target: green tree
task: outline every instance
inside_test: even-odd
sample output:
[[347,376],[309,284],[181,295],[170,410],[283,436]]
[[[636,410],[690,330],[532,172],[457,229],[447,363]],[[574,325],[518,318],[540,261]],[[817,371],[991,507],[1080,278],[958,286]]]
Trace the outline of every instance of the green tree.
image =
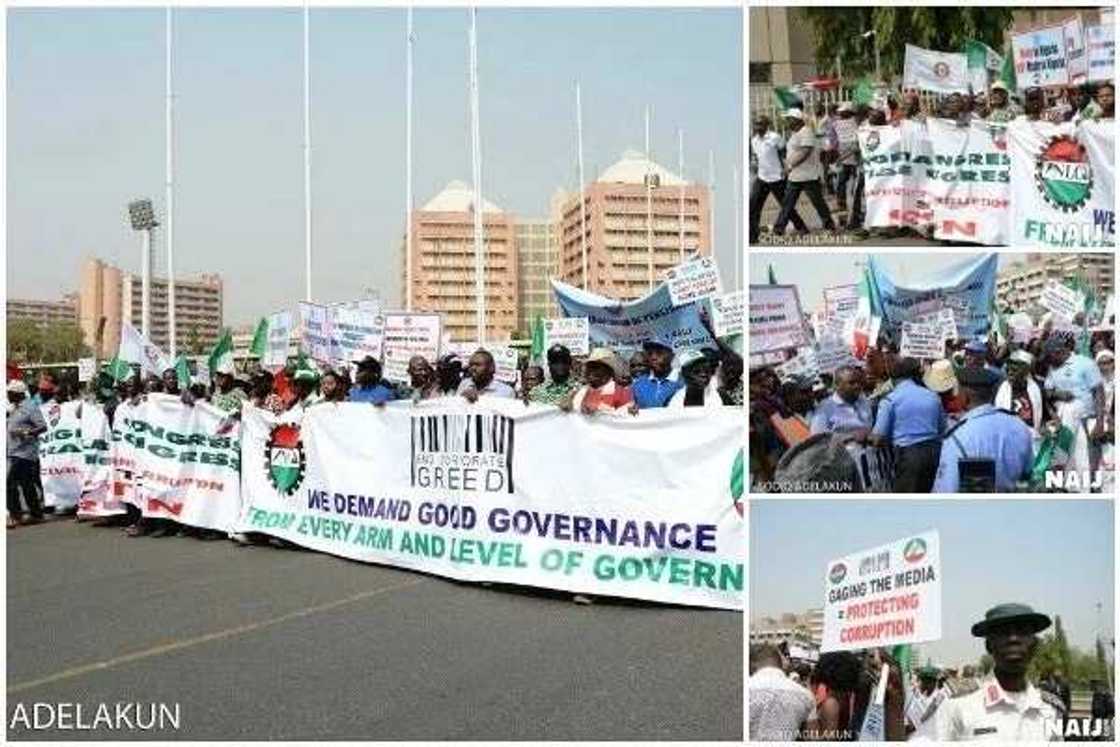
[[[1002,53],[1004,42],[1004,32],[1012,23],[1013,9],[1001,7],[897,7],[888,5],[876,7],[804,7],[797,10],[806,18],[814,42],[817,66],[823,69],[832,69],[838,54],[841,58],[845,78],[852,79],[875,72],[875,43],[879,48],[883,76],[889,81],[902,75],[906,43],[938,51],[960,52],[967,40],[977,40]],[[876,37],[864,39],[862,33],[875,29]]]
[[200,355],[206,352],[205,346],[201,339],[200,333],[196,325],[192,325],[188,328],[187,337],[187,349],[191,355]]
[[1058,655],[1060,661],[1062,666],[1060,671],[1067,677],[1069,676],[1073,657],[1064,630],[1060,616],[1055,616],[1053,635],[1055,639]]
[[43,337],[37,325],[32,320],[14,320],[7,324],[7,339],[6,346],[7,358],[12,361],[33,362],[39,362],[42,358],[42,347]]
[[69,362],[90,354],[90,348],[84,344],[82,332],[77,324],[66,322],[39,324],[29,320],[17,320],[8,325],[7,335],[7,356],[11,360],[33,363],[48,363]]

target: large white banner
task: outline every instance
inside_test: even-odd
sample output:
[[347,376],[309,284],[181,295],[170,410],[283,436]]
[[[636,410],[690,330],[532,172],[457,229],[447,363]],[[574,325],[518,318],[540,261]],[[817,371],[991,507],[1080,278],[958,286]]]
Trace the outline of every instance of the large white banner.
[[1064,248],[1115,246],[1114,168],[1115,148],[1115,122],[1111,120],[1098,122],[1085,121],[1078,125],[1018,120],[1008,126],[1008,146],[1011,156],[1011,188],[1010,239],[1012,244]]
[[239,530],[263,532],[341,557],[420,570],[459,579],[523,584],[570,591],[730,609],[743,608],[746,539],[741,497],[732,494],[732,475],[740,448],[741,412],[645,410],[639,416],[588,418],[518,401],[486,400],[479,403],[393,403],[377,411],[349,403],[313,405],[298,423],[283,423],[260,409],[244,407],[242,491],[245,507]]
[[802,312],[796,286],[768,285],[750,285],[749,290],[749,349],[752,355],[767,352],[808,346],[810,342]]
[[1069,83],[1069,72],[1066,54],[1066,37],[1063,25],[1059,24],[1012,35],[1012,52],[1017,86],[1020,91],[1033,87],[1064,86]]
[[100,517],[124,514],[126,510],[114,490],[114,472],[111,457],[112,434],[103,406],[87,402],[82,405],[80,414],[81,442],[85,463],[82,491],[78,506],[78,516]]
[[184,405],[177,396],[149,393],[137,406],[122,404],[116,411],[113,427],[113,462],[116,470],[115,481],[122,483],[115,492],[120,499],[137,506],[145,517],[164,518],[195,527],[229,531],[236,523],[240,508],[240,427],[228,414],[203,402],[190,406]]
[[824,652],[863,649],[937,640],[941,639],[941,569],[938,533],[935,529],[831,561],[826,569],[823,632],[820,650]]
[[44,506],[63,511],[76,507],[81,495],[85,472],[85,461],[81,441],[81,424],[79,418],[80,401],[72,401],[61,404],[53,401],[40,406],[49,430],[39,437],[39,457]]
[[934,227],[935,238],[988,245],[1007,244],[1009,191],[1011,168],[1004,128],[974,119],[968,127],[960,127],[949,120],[930,118],[925,122],[904,120],[899,126],[863,127],[859,133],[865,180],[866,227]]
[[903,88],[913,88],[946,94],[956,92],[965,93],[969,92],[969,79],[966,54],[934,51],[907,44],[905,50],[903,81]]

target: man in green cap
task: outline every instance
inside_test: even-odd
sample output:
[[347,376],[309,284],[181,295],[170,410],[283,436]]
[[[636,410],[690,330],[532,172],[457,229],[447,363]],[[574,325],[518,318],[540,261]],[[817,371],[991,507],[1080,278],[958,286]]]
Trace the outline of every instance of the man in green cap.
[[939,671],[936,667],[927,665],[917,671],[919,687],[908,699],[905,715],[908,739],[919,740],[936,740],[936,714],[948,695],[946,689],[938,687]]
[[1050,626],[1050,618],[1023,604],[1005,603],[988,610],[983,619],[972,626],[972,635],[985,639],[985,646],[994,663],[992,675],[980,683],[979,689],[972,693],[951,699],[940,708],[937,717],[936,738],[940,741],[959,741],[981,739],[1008,741],[1044,741],[1049,738],[1046,726],[1058,723],[1062,713],[1062,704],[1055,696],[1040,690],[1028,682],[1026,672],[1039,644],[1038,634]]

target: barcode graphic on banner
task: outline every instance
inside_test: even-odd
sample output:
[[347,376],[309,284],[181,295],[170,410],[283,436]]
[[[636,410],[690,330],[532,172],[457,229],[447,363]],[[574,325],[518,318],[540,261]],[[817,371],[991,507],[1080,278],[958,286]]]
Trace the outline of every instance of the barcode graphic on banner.
[[411,420],[412,486],[452,490],[514,493],[512,472],[514,441],[514,420],[505,416],[481,413],[477,414],[449,414],[413,416]]

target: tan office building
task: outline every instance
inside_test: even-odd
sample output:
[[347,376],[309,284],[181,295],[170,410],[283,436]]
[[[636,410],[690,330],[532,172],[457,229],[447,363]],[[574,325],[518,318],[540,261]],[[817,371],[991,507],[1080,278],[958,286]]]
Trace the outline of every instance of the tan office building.
[[[585,221],[588,262],[587,290],[609,297],[629,300],[645,295],[650,289],[650,225],[646,180],[652,184],[652,257],[654,286],[660,281],[664,272],[681,262],[682,256],[711,254],[710,197],[708,187],[689,182],[636,151],[628,151],[584,190],[586,216],[581,216],[578,192],[564,203],[560,223],[560,278],[571,285],[583,286],[583,250],[580,233]],[[684,198],[683,221],[684,239],[682,252],[681,233],[682,221],[681,194]]]
[[1113,255],[1106,253],[1072,253],[1056,254],[1030,253],[1024,262],[1015,263],[999,270],[996,281],[997,300],[1002,308],[1025,310],[1037,305],[1046,286],[1051,279],[1062,282],[1076,278],[1082,278],[1092,287],[1101,304],[1109,294],[1115,293],[1115,261]]
[[8,298],[6,304],[6,316],[8,324],[17,321],[31,321],[40,325],[56,323],[78,324],[78,294],[68,294],[60,301],[48,301],[28,299],[20,299]]
[[519,337],[531,338],[531,326],[537,317],[552,318],[561,316],[549,279],[559,277],[560,247],[558,237],[560,210],[569,196],[561,190],[552,199],[552,214],[549,219],[518,221],[515,226],[519,268]]
[[[96,259],[89,259],[82,268],[78,307],[79,322],[86,343],[102,358],[116,354],[120,339],[120,323],[126,320],[141,330],[142,302],[142,277]],[[216,343],[222,328],[223,310],[223,287],[221,277],[216,274],[203,274],[195,278],[177,278],[175,283],[176,335],[177,353],[200,354],[209,350]],[[169,351],[168,291],[166,278],[151,278],[150,340],[165,351]],[[105,320],[102,345],[97,349],[96,338],[99,321],[103,316]]]
[[[456,342],[474,342],[477,336],[476,315],[474,225],[474,195],[472,186],[453,180],[447,187],[411,215],[412,249],[412,280],[410,288],[407,276],[407,254],[402,246],[402,306],[411,297],[413,311],[439,311],[444,317],[444,331]],[[484,199],[483,212],[484,269],[486,318],[485,323],[487,341],[505,341],[511,339],[519,326],[518,283],[518,262],[514,216]]]

